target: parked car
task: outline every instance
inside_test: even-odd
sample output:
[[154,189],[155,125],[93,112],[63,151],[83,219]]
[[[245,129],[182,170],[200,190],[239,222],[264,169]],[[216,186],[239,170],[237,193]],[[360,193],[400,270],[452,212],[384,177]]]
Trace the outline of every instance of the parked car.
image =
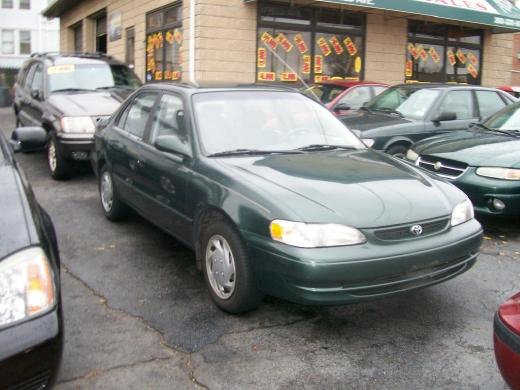
[[88,161],[96,123],[101,120],[110,116],[130,93],[142,84],[131,70],[123,63],[102,54],[34,54],[21,68],[15,85],[14,110],[18,126],[41,126],[48,132],[47,150],[48,164],[52,177],[57,180],[67,179],[71,175],[76,161]]
[[327,80],[313,85],[304,93],[312,97],[316,97],[328,108],[336,115],[341,115],[360,108],[367,102],[388,88],[388,84],[367,81],[337,80]]
[[98,174],[101,205],[108,220],[119,220],[131,208],[196,251],[197,266],[202,269],[211,297],[218,307],[233,314],[250,310],[258,305],[264,293],[305,304],[337,304],[369,300],[442,282],[467,270],[476,262],[482,235],[481,225],[473,218],[473,206],[462,192],[439,178],[386,155],[369,149],[321,104],[295,91],[274,87],[195,87],[165,83],[144,86],[131,96],[95,136],[94,169]]
[[494,347],[497,364],[504,379],[512,390],[520,390],[520,292],[501,305],[494,318]]
[[475,86],[446,84],[405,84],[392,87],[376,97],[358,111],[352,114],[340,118],[345,125],[350,129],[359,133],[366,144],[377,150],[381,150],[398,157],[404,157],[407,151],[412,144],[422,139],[456,130],[466,129],[470,123],[486,118],[517,100],[503,91]]
[[481,214],[503,216],[520,216],[520,102],[503,109],[481,124],[475,124],[470,129],[430,138],[413,145],[407,154],[407,159],[413,161],[416,165],[435,173],[450,181],[466,193],[473,203],[476,211]]
[[[0,389],[42,389],[52,385],[57,373],[62,353],[63,322],[60,293],[60,260],[54,228],[51,219],[38,203],[26,178],[14,157],[10,146],[0,131],[0,185],[2,196],[0,211],[2,222],[0,226]],[[46,141],[46,134],[41,128],[15,130],[13,144],[16,150],[33,150]]]
[[516,98],[520,98],[520,87],[518,86],[499,86],[497,88],[508,93]]

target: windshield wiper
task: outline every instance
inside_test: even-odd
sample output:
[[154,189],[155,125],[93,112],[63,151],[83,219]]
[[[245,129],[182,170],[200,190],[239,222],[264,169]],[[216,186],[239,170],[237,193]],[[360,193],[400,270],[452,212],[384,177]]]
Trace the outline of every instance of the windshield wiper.
[[404,114],[401,112],[395,109],[387,108],[379,108],[375,110],[378,111],[380,111],[385,113],[394,114],[402,118],[404,117]]
[[358,148],[351,146],[336,145],[324,144],[312,144],[302,147],[298,148],[295,150],[302,151],[315,151],[334,150],[338,149],[351,150],[357,150]]
[[227,156],[246,155],[258,155],[281,154],[299,154],[303,152],[295,150],[270,150],[248,149],[236,149],[227,151],[219,152],[208,155],[208,157],[223,157]]
[[497,133],[515,137],[520,137],[520,133],[516,130],[504,130],[502,129],[490,128],[480,123],[475,123],[471,126],[474,127],[484,130]]
[[58,89],[51,91],[52,93],[59,92],[68,92],[85,91],[90,91],[88,92],[95,91],[91,89],[79,88],[61,88],[63,89]]
[[371,109],[366,106],[362,106],[358,109],[361,111],[361,110],[364,111],[369,112],[369,113],[373,112],[372,109]]
[[115,85],[113,86],[105,86],[97,87],[96,90],[102,90],[119,89],[133,89],[132,87],[124,85]]

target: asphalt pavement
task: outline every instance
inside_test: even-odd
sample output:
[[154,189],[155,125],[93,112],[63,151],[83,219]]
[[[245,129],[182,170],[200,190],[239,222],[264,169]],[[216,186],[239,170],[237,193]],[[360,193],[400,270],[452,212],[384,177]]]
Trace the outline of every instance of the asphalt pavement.
[[[468,272],[443,284],[395,297],[367,303],[332,307],[306,307],[267,297],[259,309],[246,315],[232,316],[219,311],[211,302],[205,287],[202,274],[196,270],[193,252],[135,214],[121,223],[111,223],[104,218],[98,196],[96,179],[87,166],[68,182],[56,182],[49,177],[43,152],[17,155],[32,185],[37,198],[53,219],[58,236],[62,263],[62,292],[65,320],[65,347],[57,389],[188,389],[192,388],[231,389],[506,389],[495,363],[492,339],[493,315],[499,304],[520,289],[520,225],[514,221],[484,221],[486,233],[481,255],[476,265]],[[0,127],[8,138],[14,126],[12,109],[0,109]]]

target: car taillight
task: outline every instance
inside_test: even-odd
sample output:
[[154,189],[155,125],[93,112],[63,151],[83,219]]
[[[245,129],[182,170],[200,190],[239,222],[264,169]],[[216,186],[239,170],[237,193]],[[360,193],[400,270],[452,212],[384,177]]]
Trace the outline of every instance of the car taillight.
[[498,311],[500,318],[508,328],[509,328],[515,333],[520,335],[520,292],[514,296],[501,305]]

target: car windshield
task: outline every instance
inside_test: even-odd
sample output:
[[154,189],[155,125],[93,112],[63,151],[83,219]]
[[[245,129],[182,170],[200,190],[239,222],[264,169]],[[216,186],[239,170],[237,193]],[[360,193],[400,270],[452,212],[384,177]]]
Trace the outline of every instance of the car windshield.
[[292,151],[310,146],[333,146],[360,149],[365,149],[364,144],[324,107],[318,103],[298,93],[290,92],[250,91],[227,91],[195,94],[193,98],[194,109],[198,130],[204,150],[208,155],[230,151],[248,150],[263,151]]
[[514,104],[503,109],[498,112],[489,118],[483,125],[491,129],[495,129],[507,131],[513,131],[520,132],[520,104]]
[[317,97],[322,103],[326,104],[332,101],[343,92],[347,88],[341,86],[322,84],[316,84],[304,91],[305,94],[313,98]]
[[424,119],[433,104],[441,92],[437,89],[401,87],[395,87],[388,89],[376,97],[367,104],[367,108],[375,111],[392,112],[396,112],[407,118],[414,119]]
[[94,90],[99,89],[122,88],[134,89],[140,86],[141,82],[129,68],[124,65],[110,65],[106,63],[97,63],[93,64],[70,64],[51,66],[47,69],[49,88],[50,92],[77,90]]

